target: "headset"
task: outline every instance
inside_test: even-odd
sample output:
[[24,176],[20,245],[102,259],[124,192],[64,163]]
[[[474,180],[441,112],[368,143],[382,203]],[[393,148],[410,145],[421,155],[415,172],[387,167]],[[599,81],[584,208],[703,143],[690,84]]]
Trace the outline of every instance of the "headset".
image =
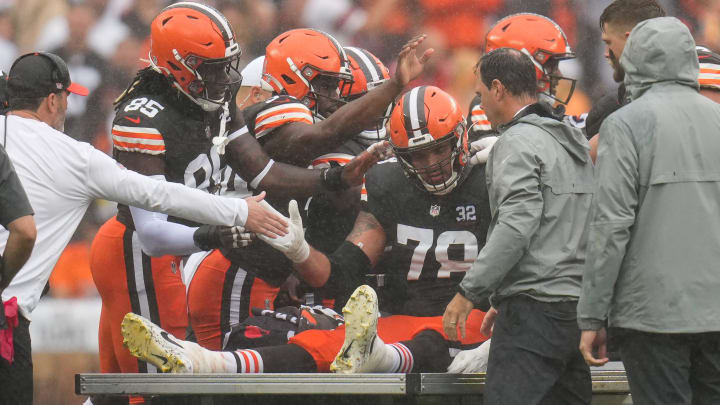
[[[54,54],[49,53],[45,52],[32,52],[23,55],[16,59],[10,69],[10,73],[17,63],[26,57],[34,55],[39,55],[44,57],[50,61],[52,69],[51,74],[51,78],[54,83],[62,83],[70,77],[69,72],[65,63],[60,57]],[[57,92],[64,89],[58,89],[53,92]]]

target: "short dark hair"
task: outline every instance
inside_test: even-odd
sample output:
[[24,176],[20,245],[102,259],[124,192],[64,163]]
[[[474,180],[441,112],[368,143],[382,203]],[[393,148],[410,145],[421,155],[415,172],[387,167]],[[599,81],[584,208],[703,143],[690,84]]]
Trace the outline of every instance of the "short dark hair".
[[22,110],[37,111],[37,110],[42,102],[47,96],[46,97],[30,98],[13,98],[11,97],[8,101],[9,110],[12,111]]
[[600,17],[599,24],[602,31],[605,24],[610,24],[630,30],[639,23],[646,20],[659,17],[664,17],[666,14],[663,8],[654,0],[616,0],[606,7]]
[[535,68],[529,56],[513,48],[498,48],[484,55],[478,63],[482,80],[486,87],[490,88],[495,79],[499,80],[512,96],[537,96],[537,80]]

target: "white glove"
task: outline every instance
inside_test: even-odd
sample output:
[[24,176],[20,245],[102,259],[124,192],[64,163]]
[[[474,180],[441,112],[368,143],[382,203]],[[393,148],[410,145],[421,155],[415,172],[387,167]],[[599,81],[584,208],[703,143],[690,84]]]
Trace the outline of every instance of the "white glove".
[[304,231],[301,217],[299,212],[296,200],[291,200],[289,204],[289,209],[290,219],[286,218],[269,204],[263,200],[259,203],[268,210],[286,219],[289,225],[288,233],[282,237],[270,238],[260,234],[257,235],[259,238],[286,255],[289,259],[295,263],[300,263],[306,261],[310,253],[309,245],[304,238]]
[[494,144],[498,138],[494,136],[489,136],[480,139],[470,144],[470,152],[471,156],[470,161],[470,165],[473,166],[479,164],[483,164],[487,162],[490,152]]
[[448,373],[478,373],[487,371],[487,367],[491,340],[487,340],[478,347],[474,349],[460,351],[454,358],[447,370]]

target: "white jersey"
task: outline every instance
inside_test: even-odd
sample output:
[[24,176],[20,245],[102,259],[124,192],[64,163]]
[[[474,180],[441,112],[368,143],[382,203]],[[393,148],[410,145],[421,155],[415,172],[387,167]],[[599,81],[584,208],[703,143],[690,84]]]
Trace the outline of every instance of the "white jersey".
[[[5,149],[13,164],[35,213],[34,218],[37,229],[36,242],[30,258],[3,292],[2,299],[7,300],[16,295],[21,313],[27,318],[39,301],[41,293],[60,255],[72,236],[91,202],[96,199],[104,199],[173,215],[202,223],[221,225],[244,225],[247,215],[247,203],[241,199],[229,199],[216,196],[175,183],[158,181],[121,167],[113,159],[86,143],[79,142],[54,129],[45,123],[37,120],[12,115],[7,117],[0,115],[0,129],[4,128],[7,120],[7,134],[0,134],[0,140],[5,139]],[[4,251],[9,233],[6,229],[0,229],[0,251]]]

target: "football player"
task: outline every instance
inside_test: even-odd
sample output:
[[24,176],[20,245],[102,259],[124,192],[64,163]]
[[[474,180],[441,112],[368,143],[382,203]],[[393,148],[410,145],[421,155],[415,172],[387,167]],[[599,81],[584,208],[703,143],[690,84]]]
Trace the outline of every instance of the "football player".
[[[142,174],[213,192],[220,186],[219,165],[207,156],[210,145],[209,135],[220,130],[222,105],[228,101],[229,88],[241,77],[237,73],[240,50],[229,24],[216,10],[200,4],[184,2],[173,5],[163,10],[151,25],[150,67],[141,70],[127,89],[116,101],[116,114],[112,128],[114,158],[126,167]],[[117,215],[106,222],[97,233],[91,249],[91,271],[102,300],[102,308],[99,329],[100,372],[155,372],[154,367],[138,362],[122,347],[119,323],[126,312],[132,311],[147,316],[175,333],[183,334],[187,324],[185,289],[180,276],[180,255],[199,251],[197,244],[209,243],[210,230],[218,238],[220,227],[203,227],[138,208],[119,205]]]
[[[467,269],[471,266],[484,241],[490,219],[483,164],[469,167],[465,120],[455,100],[442,90],[431,86],[420,86],[402,96],[390,118],[391,143],[397,158],[373,167],[366,175],[367,200],[356,220],[353,230],[335,252],[325,255],[306,243],[296,202],[290,203],[291,232],[281,240],[265,239],[292,259],[298,274],[313,286],[340,284],[358,285],[363,275],[378,263],[386,245],[391,246],[385,270],[402,288],[403,301],[392,304],[395,315],[377,319],[377,302],[374,291],[366,286],[358,287],[344,310],[345,325],[335,330],[308,330],[292,336],[286,345],[220,352],[206,350],[196,344],[175,339],[147,320],[134,314],[128,314],[123,322],[124,341],[133,354],[167,371],[178,372],[327,372],[331,367],[338,372],[378,372],[445,371],[451,361],[448,342],[442,329],[441,315]],[[468,322],[473,324],[461,345],[476,345],[488,338],[478,333],[484,313],[475,309]],[[369,314],[371,323],[363,321]],[[348,340],[343,347],[347,329]]]
[[[505,47],[517,49],[529,56],[535,65],[538,82],[538,92],[541,100],[553,106],[557,105],[556,113],[564,115],[564,105],[570,101],[576,85],[576,80],[563,76],[559,69],[559,61],[575,58],[566,36],[560,26],[552,20],[542,15],[530,13],[518,13],[506,17],[498,21],[486,35],[484,53],[487,53],[495,49]],[[471,102],[468,117],[469,136],[471,144],[478,138],[495,134],[491,128],[481,104],[480,96],[476,95]],[[565,121],[569,124],[578,128],[583,128],[586,114],[578,116],[564,116]]]

